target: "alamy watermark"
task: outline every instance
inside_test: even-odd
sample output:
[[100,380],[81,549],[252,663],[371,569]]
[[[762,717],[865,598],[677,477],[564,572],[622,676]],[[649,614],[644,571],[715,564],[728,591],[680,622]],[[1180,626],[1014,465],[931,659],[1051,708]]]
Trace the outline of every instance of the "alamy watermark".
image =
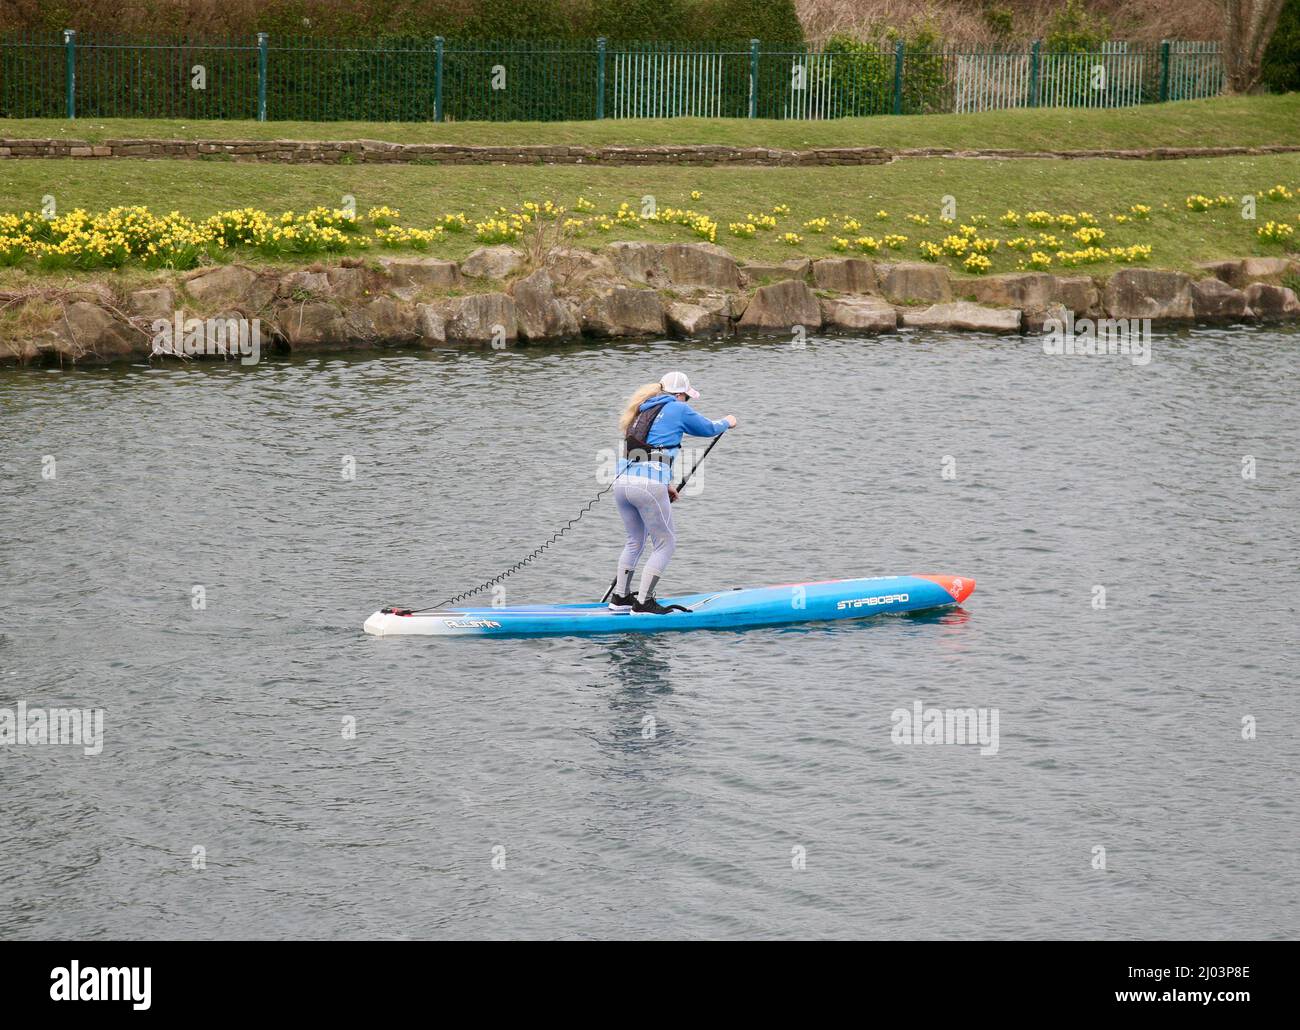
[[29,708],[25,701],[19,700],[14,708],[0,708],[0,746],[26,745],[35,746],[50,744],[82,746],[84,756],[96,756],[102,752],[104,740],[104,711],[100,709],[58,708]]
[[1151,319],[1075,318],[1072,312],[1066,312],[1065,319],[1049,318],[1043,322],[1043,354],[1057,356],[1128,356],[1134,365],[1145,366],[1151,361]]
[[[687,472],[692,473],[689,481],[679,494],[684,497],[697,497],[703,492],[707,474],[704,469],[697,468],[707,448],[683,445],[678,447],[675,458],[665,458],[658,464],[674,468],[678,476]],[[596,465],[595,476],[598,486],[609,487],[621,478],[626,479],[628,473],[618,471],[622,460],[621,448],[601,448],[596,451]]]
[[891,713],[892,730],[891,739],[894,744],[939,744],[980,745],[980,755],[996,755],[999,748],[999,708],[948,708],[926,707],[917,699],[910,709],[898,708]]
[[235,317],[185,318],[183,311],[177,310],[171,319],[157,319],[152,322],[152,354],[181,357],[240,357],[241,364],[252,365],[259,363],[261,346],[261,324],[258,318],[250,319]]
[[72,960],[68,966],[59,966],[52,969],[50,974],[51,984],[49,994],[52,1001],[96,1001],[131,1002],[133,1010],[144,1011],[151,1008],[151,967],[115,967],[81,966],[77,960]]

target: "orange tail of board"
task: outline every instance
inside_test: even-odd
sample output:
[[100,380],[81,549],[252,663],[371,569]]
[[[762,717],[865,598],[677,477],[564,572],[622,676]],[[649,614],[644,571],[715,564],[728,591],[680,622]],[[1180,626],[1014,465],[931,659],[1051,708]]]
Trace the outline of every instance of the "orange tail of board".
[[963,602],[975,590],[976,582],[973,578],[957,576],[932,574],[918,574],[918,578],[927,579],[940,585],[952,596],[957,603]]

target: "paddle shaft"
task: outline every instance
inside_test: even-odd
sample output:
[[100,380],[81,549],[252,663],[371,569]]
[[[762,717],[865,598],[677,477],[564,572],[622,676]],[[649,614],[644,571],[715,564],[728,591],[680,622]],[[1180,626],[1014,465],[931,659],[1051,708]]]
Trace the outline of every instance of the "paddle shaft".
[[[699,466],[721,439],[723,434],[718,434],[711,442],[701,456],[695,462],[691,468],[683,477],[676,489],[680,492],[684,487]],[[610,599],[617,584],[617,577],[612,581],[606,593],[601,599],[601,603],[606,603]]]
[[721,440],[723,434],[718,434],[712,441],[700,457],[686,474],[676,488],[680,493],[696,470],[716,444]]

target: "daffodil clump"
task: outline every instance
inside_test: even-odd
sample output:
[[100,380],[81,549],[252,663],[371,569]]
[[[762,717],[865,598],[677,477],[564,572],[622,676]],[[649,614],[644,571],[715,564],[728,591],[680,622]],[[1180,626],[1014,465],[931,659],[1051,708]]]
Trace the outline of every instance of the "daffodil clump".
[[443,238],[444,232],[442,227],[426,230],[396,226],[385,227],[374,230],[374,236],[379,246],[389,249],[411,249],[426,251]]
[[695,235],[711,242],[716,242],[718,223],[705,215],[697,215],[687,224]]
[[498,244],[514,242],[520,238],[527,223],[520,216],[513,219],[501,217],[491,217],[475,224],[474,229],[475,239],[481,243],[490,244]]
[[1269,243],[1283,243],[1290,240],[1294,232],[1294,227],[1287,223],[1281,223],[1270,220],[1257,229],[1257,235],[1260,240]]
[[[213,241],[223,248],[231,248],[240,246],[255,247],[279,224],[283,224],[283,215],[278,222],[265,212],[248,208],[219,213],[209,218],[206,224],[213,233]],[[381,227],[385,223],[371,223]]]
[[564,214],[564,209],[552,200],[546,200],[540,204],[533,200],[527,200],[519,206],[526,214],[536,218],[543,218],[547,221],[554,221]]
[[159,217],[141,205],[91,213],[81,208],[49,220],[34,212],[0,215],[0,264],[15,265],[32,259],[39,268],[88,270],[121,267],[133,261],[149,268],[189,269],[196,266],[204,256],[215,258],[234,248],[251,248],[268,257],[309,255],[365,248],[364,220],[376,228],[392,224],[387,214],[363,220],[350,210],[317,208],[301,214],[286,211],[278,217],[250,208],[220,212],[202,220],[192,220],[175,211]]
[[1212,197],[1199,194],[1188,195],[1185,201],[1187,209],[1196,212],[1203,212],[1215,208],[1228,206],[1233,202],[1232,198],[1222,194]]
[[[689,208],[683,209],[665,207],[657,209],[647,220],[664,224],[678,225],[687,228],[693,235],[711,242],[716,242],[718,223],[708,215]],[[730,228],[735,229],[735,224]]]
[[386,206],[377,206],[369,209],[366,218],[377,228],[387,228],[400,219],[400,211]]
[[1154,252],[1152,246],[1144,244],[1135,244],[1127,247],[1110,247],[1110,253],[1113,259],[1126,263],[1149,260]]
[[1153,249],[1148,245],[1134,245],[1129,247],[1114,246],[1109,248],[1091,246],[1072,251],[1057,251],[1056,258],[1061,265],[1069,267],[1085,264],[1112,262],[1128,264],[1149,259]]
[[966,236],[962,235],[948,235],[942,240],[940,245],[943,252],[951,256],[958,257],[964,256],[968,250],[970,245]]
[[328,226],[321,226],[309,220],[282,225],[273,230],[270,237],[259,245],[259,251],[269,256],[306,256],[323,252],[340,253],[348,250],[353,242],[344,231]]
[[[283,212],[277,221],[264,212],[248,209],[214,215],[201,225],[211,231],[213,241],[223,248],[239,246],[252,247],[267,256],[305,256],[324,252],[339,253],[366,244],[355,237],[361,228],[361,220],[349,211],[327,209],[318,207],[304,213]],[[386,216],[388,209],[383,209],[377,218],[368,213],[367,218],[376,228],[392,224]]]

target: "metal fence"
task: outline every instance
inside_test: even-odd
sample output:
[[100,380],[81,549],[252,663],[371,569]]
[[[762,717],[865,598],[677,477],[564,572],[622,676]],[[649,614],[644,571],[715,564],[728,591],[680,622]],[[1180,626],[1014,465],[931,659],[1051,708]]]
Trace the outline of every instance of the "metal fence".
[[1217,43],[1171,42],[1154,45],[1108,42],[1090,52],[1050,53],[1039,42],[1023,48],[855,49],[766,48],[756,40],[738,44],[554,43],[388,39],[354,44],[303,38],[206,41],[85,36],[68,29],[61,37],[15,36],[0,38],[0,117],[145,117],[319,121],[583,120],[596,118],[743,117],[818,119],[893,113],[974,112],[1026,107],[1114,107],[1217,95],[1224,77]]

